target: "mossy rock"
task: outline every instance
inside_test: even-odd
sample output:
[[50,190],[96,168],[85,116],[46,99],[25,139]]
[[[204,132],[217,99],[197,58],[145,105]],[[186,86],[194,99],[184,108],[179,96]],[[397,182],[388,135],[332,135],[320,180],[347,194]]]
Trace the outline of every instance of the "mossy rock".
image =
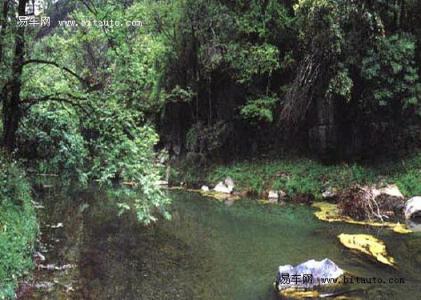
[[389,256],[386,250],[386,246],[383,241],[380,240],[371,235],[365,234],[347,234],[341,233],[338,237],[341,243],[346,247],[350,249],[355,250],[370,256],[374,258],[378,261],[382,263],[390,266],[395,267],[395,261],[393,257]]

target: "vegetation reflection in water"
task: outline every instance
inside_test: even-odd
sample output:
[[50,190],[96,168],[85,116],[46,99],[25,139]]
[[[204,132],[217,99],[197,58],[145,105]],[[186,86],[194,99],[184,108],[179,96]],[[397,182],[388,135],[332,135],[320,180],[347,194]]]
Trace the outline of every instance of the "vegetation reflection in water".
[[[40,289],[27,299],[222,299],[276,299],[272,284],[278,265],[297,264],[312,258],[317,259],[330,258],[342,268],[357,276],[367,278],[375,277],[385,280],[392,278],[404,278],[405,284],[349,284],[344,289],[357,291],[352,295],[367,299],[418,299],[421,270],[421,241],[420,234],[399,235],[385,229],[338,223],[332,224],[321,222],[315,218],[311,207],[290,205],[282,206],[262,205],[248,199],[226,204],[205,198],[197,194],[182,192],[170,192],[173,199],[172,221],[162,221],[148,227],[141,226],[134,216],[127,214],[118,218],[112,201],[104,201],[106,194],[95,191],[76,195],[71,199],[45,198],[47,223],[64,222],[64,227],[44,232],[43,241],[47,244],[52,241],[58,241],[46,254],[48,262],[57,264],[74,263],[78,267],[64,272],[39,271],[36,275],[38,281],[56,281],[55,287],[49,291]],[[337,240],[337,234],[344,233],[369,233],[385,241],[388,250],[396,259],[396,269],[381,265],[342,247]]]

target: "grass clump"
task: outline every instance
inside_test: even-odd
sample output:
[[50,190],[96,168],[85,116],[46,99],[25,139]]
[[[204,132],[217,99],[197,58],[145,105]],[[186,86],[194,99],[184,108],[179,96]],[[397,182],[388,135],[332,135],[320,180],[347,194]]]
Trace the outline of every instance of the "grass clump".
[[402,161],[398,169],[393,173],[389,175],[391,180],[395,182],[398,186],[401,191],[404,195],[409,197],[414,196],[421,196],[421,153],[415,155],[409,159]]
[[271,189],[284,191],[290,195],[301,194],[299,193],[310,194],[320,196],[326,186],[332,186],[340,188],[347,183],[356,181],[363,182],[367,182],[371,180],[373,176],[369,170],[366,170],[356,165],[344,165],[326,166],[314,160],[308,159],[290,159],[286,160],[244,162],[226,166],[218,166],[211,170],[208,176],[209,181],[215,182],[228,176],[232,177],[240,189],[246,189],[256,193]]
[[31,202],[31,198],[30,187],[24,176],[23,171],[13,162],[6,158],[4,154],[0,153],[0,254],[0,299],[11,299],[15,298],[15,291],[18,279],[24,275],[33,267],[32,258],[32,251],[38,229],[36,215]]
[[290,195],[303,194],[312,194],[317,198],[321,198],[321,193],[329,187],[339,189],[343,189],[357,184],[358,185],[396,183],[404,195],[409,197],[421,194],[421,154],[419,153],[410,158],[385,164],[370,165],[349,164],[325,165],[315,160],[309,159],[286,159],[251,161],[238,162],[225,166],[215,166],[206,171],[206,182],[215,183],[229,176],[233,179],[240,190],[246,190],[256,193],[271,189],[282,190]]

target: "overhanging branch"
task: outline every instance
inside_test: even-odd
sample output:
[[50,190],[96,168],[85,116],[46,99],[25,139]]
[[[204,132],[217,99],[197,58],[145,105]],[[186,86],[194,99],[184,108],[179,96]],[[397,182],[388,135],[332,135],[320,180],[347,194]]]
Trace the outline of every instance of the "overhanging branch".
[[23,62],[22,66],[26,66],[25,65],[34,63],[37,64],[45,64],[54,66],[65,71],[70,74],[76,78],[82,83],[88,86],[89,88],[89,84],[87,80],[80,76],[76,73],[70,69],[64,66],[62,66],[55,62],[41,59],[31,59],[24,62]]
[[30,98],[24,99],[20,102],[25,105],[26,105],[26,110],[27,110],[34,105],[44,102],[53,101],[61,103],[65,103],[75,107],[79,108],[84,112],[87,114],[91,113],[86,109],[88,108],[92,109],[92,107],[88,104],[90,103],[81,103],[80,101],[88,100],[86,99],[88,98],[76,96],[69,93],[64,93],[66,94],[52,94],[36,98]]

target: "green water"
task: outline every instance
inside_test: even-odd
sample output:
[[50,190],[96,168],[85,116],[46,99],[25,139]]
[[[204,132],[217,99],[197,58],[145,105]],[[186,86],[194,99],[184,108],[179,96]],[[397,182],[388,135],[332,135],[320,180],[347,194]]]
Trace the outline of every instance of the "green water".
[[[224,203],[208,199],[193,193],[173,192],[172,221],[162,221],[152,226],[144,227],[138,224],[132,215],[116,216],[113,201],[102,192],[92,191],[60,199],[57,195],[45,196],[42,201],[46,207],[41,213],[45,219],[42,239],[45,249],[46,263],[65,264],[74,264],[75,268],[64,271],[35,271],[36,282],[56,282],[52,288],[34,290],[22,298],[31,299],[219,299],[239,300],[276,299],[272,284],[278,265],[297,264],[312,258],[317,259],[330,258],[342,268],[360,277],[376,277],[387,281],[391,278],[403,278],[404,284],[354,284],[346,286],[345,290],[355,291],[350,296],[366,299],[421,299],[421,234],[400,235],[384,229],[372,229],[353,225],[324,223],[317,220],[309,206],[291,206],[263,205],[247,198],[234,203]],[[341,232],[350,233],[370,233],[385,241],[389,252],[396,260],[398,268],[394,269],[380,264],[343,248],[335,237]],[[52,229],[45,226],[63,221],[63,228]]]

